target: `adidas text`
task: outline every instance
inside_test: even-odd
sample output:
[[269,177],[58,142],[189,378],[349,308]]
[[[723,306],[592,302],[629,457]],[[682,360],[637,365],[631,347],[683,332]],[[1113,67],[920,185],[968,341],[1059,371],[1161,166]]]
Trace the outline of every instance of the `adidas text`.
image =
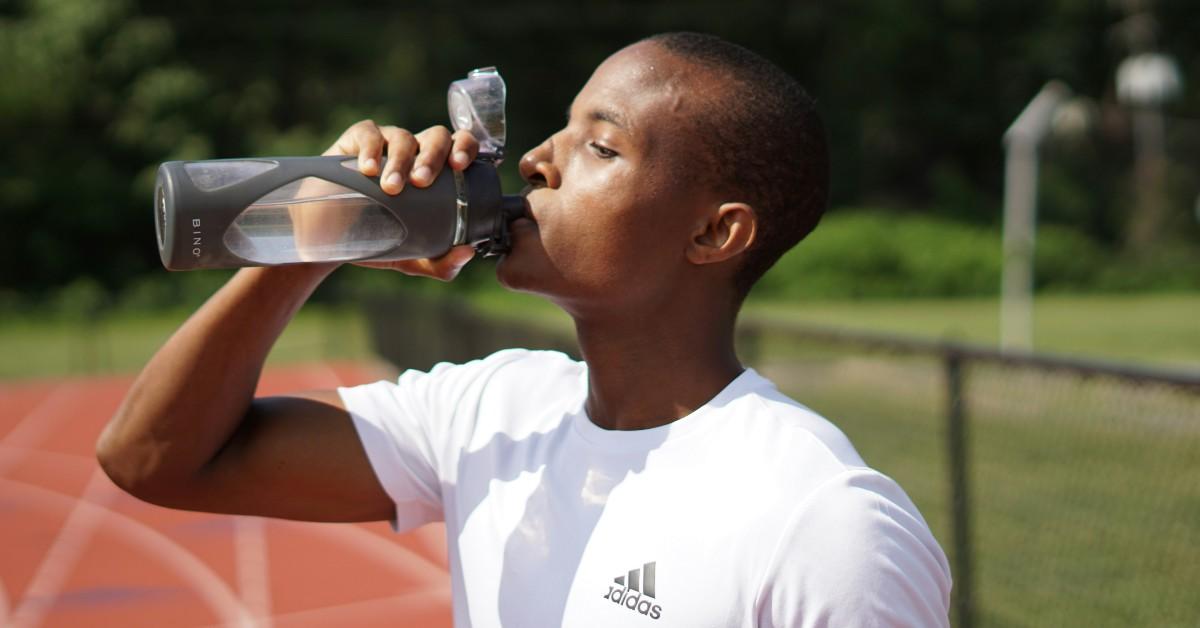
[[636,591],[630,592],[628,588],[609,585],[609,590],[604,596],[605,598],[629,609],[634,610],[653,619],[659,619],[661,616],[661,606],[657,604],[653,604],[651,600],[642,598],[642,594]]

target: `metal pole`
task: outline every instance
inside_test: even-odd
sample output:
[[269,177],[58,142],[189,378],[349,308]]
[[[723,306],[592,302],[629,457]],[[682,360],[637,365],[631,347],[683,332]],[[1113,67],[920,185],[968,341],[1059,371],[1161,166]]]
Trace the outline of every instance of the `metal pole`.
[[966,414],[963,390],[962,356],[956,352],[945,353],[945,361],[948,405],[947,410],[947,439],[949,470],[951,515],[952,519],[954,556],[953,576],[955,584],[953,602],[956,624],[961,628],[971,628],[974,624],[973,562],[971,536]]
[[1037,141],[1018,136],[1008,143],[1006,153],[1004,200],[1004,218],[1000,347],[1011,350],[1030,351],[1033,347],[1032,319],[1033,257],[1035,245],[1038,160]]
[[1135,149],[1135,176],[1137,196],[1135,212],[1131,221],[1128,236],[1128,245],[1137,252],[1145,252],[1153,245],[1159,234],[1166,208],[1165,190],[1167,161],[1165,143],[1165,125],[1163,113],[1157,103],[1134,107],[1133,113]]
[[1002,348],[1029,351],[1033,346],[1032,318],[1033,259],[1036,224],[1038,145],[1049,132],[1055,111],[1070,94],[1070,89],[1060,81],[1051,81],[1045,85],[1004,134],[1003,143],[1006,153],[1002,284],[1000,344]]

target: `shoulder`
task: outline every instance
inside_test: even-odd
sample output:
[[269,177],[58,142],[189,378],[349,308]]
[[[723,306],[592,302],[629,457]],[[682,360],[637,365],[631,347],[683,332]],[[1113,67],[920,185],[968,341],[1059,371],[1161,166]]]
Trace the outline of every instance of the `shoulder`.
[[465,363],[438,363],[427,371],[412,369],[405,371],[395,381],[382,381],[355,387],[340,388],[339,392],[347,410],[381,423],[401,421],[425,423],[434,431],[444,431],[451,425],[461,427],[475,425],[481,413],[492,417],[510,415],[515,411],[547,405],[556,400],[571,399],[578,396],[579,382],[584,382],[582,365],[560,352],[508,349]]
[[750,369],[738,382],[743,387],[720,410],[720,441],[725,449],[743,458],[748,471],[758,477],[768,477],[777,483],[776,493],[788,496],[793,501],[802,499],[829,479],[849,470],[866,468],[866,464],[843,432],[826,418],[780,392],[774,384]]
[[484,357],[462,363],[441,362],[434,365],[427,373],[416,370],[405,371],[401,378],[407,375],[458,376],[491,376],[503,373],[506,377],[518,377],[524,374],[547,374],[559,372],[577,372],[581,367],[581,363],[558,351],[513,348],[501,350]]
[[867,466],[845,434],[826,418],[780,392],[770,381],[752,372],[740,392],[723,407],[721,445],[736,456],[733,464],[743,485],[754,486],[773,505],[765,569],[757,593],[756,612],[763,626],[806,625],[823,622],[827,625],[946,625],[951,584],[948,561],[916,506],[893,479]]
[[947,624],[951,579],[947,559],[914,504],[893,480],[870,468],[848,469],[830,478],[797,503],[780,536],[759,592],[758,613],[764,625],[791,625],[819,617],[827,619],[830,625],[938,626]]
[[402,373],[396,383],[397,388],[422,387],[437,388],[453,398],[480,396],[525,396],[553,385],[560,385],[566,380],[577,378],[583,367],[580,363],[557,351],[539,351],[523,349],[506,349],[481,358],[463,363],[437,363],[427,372],[413,369]]

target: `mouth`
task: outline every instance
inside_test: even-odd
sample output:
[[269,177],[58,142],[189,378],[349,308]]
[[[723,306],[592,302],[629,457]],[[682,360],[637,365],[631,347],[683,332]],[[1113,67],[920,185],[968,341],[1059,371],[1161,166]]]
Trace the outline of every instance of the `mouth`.
[[532,222],[535,226],[537,223],[537,219],[533,211],[529,196],[531,192],[537,189],[535,186],[528,185],[521,190],[520,195],[525,200],[523,214],[519,215],[514,222],[527,221]]

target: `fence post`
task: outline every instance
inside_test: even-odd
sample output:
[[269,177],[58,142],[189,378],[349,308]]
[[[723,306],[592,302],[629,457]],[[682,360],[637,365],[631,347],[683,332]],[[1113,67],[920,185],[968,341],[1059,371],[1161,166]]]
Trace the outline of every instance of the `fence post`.
[[945,353],[946,382],[947,388],[947,437],[950,489],[950,499],[955,560],[953,567],[954,589],[953,603],[956,619],[955,624],[961,628],[972,628],[974,624],[974,612],[972,557],[972,548],[969,516],[970,512],[966,417],[962,368],[963,356],[955,350]]

